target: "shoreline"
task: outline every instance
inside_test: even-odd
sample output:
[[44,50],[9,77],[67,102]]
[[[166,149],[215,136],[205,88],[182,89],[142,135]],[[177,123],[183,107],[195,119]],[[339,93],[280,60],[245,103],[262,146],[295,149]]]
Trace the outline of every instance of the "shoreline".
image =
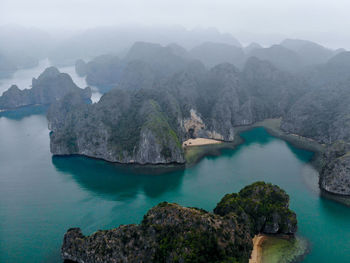
[[[206,156],[215,156],[219,155],[219,150],[224,149],[234,149],[238,146],[244,143],[244,139],[240,135],[241,133],[258,127],[262,127],[271,135],[293,145],[294,147],[314,152],[314,155],[310,161],[310,162],[319,173],[322,167],[322,155],[325,149],[325,146],[311,139],[294,134],[289,134],[280,129],[280,125],[282,120],[281,118],[269,118],[255,123],[250,125],[240,126],[235,126],[235,134],[234,141],[228,142],[224,141],[220,144],[213,144],[209,145],[195,146],[187,147],[185,153],[186,165],[192,166]],[[187,157],[189,151],[191,155],[197,154],[197,156],[193,156]],[[192,153],[191,151],[196,151],[196,153]]]
[[219,144],[223,142],[218,140],[213,139],[203,138],[196,138],[192,139],[192,138],[187,140],[182,143],[183,148],[186,149],[188,147],[199,146],[206,145]]
[[[78,156],[102,161],[119,166],[130,167],[138,167],[154,169],[159,168],[176,168],[181,169],[191,167],[197,163],[203,158],[209,156],[218,156],[221,154],[221,150],[228,149],[234,149],[238,146],[244,143],[244,139],[239,135],[243,132],[259,127],[263,127],[271,135],[289,143],[298,148],[299,148],[311,151],[315,154],[310,162],[319,172],[320,170],[321,157],[324,150],[324,146],[305,137],[286,133],[279,128],[281,118],[276,119],[266,119],[251,125],[241,126],[236,126],[235,137],[234,141],[225,141],[203,138],[189,139],[196,143],[184,146],[185,163],[179,163],[174,162],[168,163],[147,163],[143,164],[139,163],[128,163],[114,162],[92,156],[80,154],[52,155],[53,158],[67,158],[75,156],[76,158]],[[186,140],[182,145],[186,142],[190,140]]]
[[[295,147],[313,152],[313,156],[309,162],[316,170],[319,174],[323,166],[323,161],[322,156],[325,150],[325,145],[319,143],[309,138],[284,132],[280,127],[282,119],[280,118],[271,118],[260,121],[250,125],[235,127],[235,134],[234,141],[224,141],[202,138],[196,138],[203,143],[201,143],[183,147],[184,151],[185,163],[156,163],[152,164],[148,163],[144,164],[134,163],[124,163],[112,162],[102,159],[90,156],[77,154],[72,156],[80,156],[97,160],[101,160],[115,165],[121,167],[132,168],[136,171],[141,170],[146,173],[158,174],[178,170],[182,170],[193,167],[195,165],[203,158],[209,156],[220,156],[223,149],[236,149],[236,147],[244,143],[244,139],[239,135],[243,132],[259,127],[263,127],[270,135],[280,139],[290,144]],[[318,186],[320,192],[320,196],[337,202],[350,207],[350,197],[326,192]],[[73,155],[53,155],[55,158],[60,156],[64,157],[68,157]]]
[[271,135],[289,143],[295,147],[313,152],[314,154],[310,162],[317,171],[320,172],[322,165],[322,155],[325,149],[325,145],[323,145],[309,138],[305,137],[295,134],[290,134],[285,132],[281,130],[280,126],[282,119],[280,118],[276,118],[272,119],[266,119],[262,121],[254,123],[255,124],[244,126],[240,126],[236,127],[236,131],[235,135],[238,136],[243,132],[259,127],[263,127]]
[[262,246],[265,241],[268,237],[268,236],[262,234],[258,234],[257,236],[256,234],[252,240],[253,242],[253,248],[250,259],[249,258],[249,263],[262,263],[262,254],[263,248]]
[[249,258],[249,263],[262,263],[266,262],[270,263],[291,262],[295,263],[297,262],[301,262],[310,251],[310,245],[306,239],[302,238],[297,235],[289,235],[277,234],[273,235],[265,234],[259,234],[254,236],[253,240],[253,248],[250,259]]

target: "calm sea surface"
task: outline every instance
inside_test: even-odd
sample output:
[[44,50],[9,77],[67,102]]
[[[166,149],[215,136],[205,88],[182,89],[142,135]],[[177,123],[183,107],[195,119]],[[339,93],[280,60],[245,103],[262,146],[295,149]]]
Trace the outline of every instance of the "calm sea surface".
[[[68,228],[80,226],[85,234],[89,234],[99,229],[115,228],[121,224],[138,223],[147,210],[162,201],[175,202],[187,206],[197,206],[211,211],[224,194],[239,191],[243,186],[258,180],[262,180],[277,184],[286,190],[291,198],[291,208],[296,211],[299,223],[299,234],[310,242],[312,251],[303,262],[350,262],[350,208],[320,197],[318,190],[317,173],[308,163],[313,153],[295,148],[283,141],[271,136],[261,127],[242,134],[246,142],[234,150],[224,150],[219,157],[206,157],[193,167],[185,170],[154,175],[138,172],[101,161],[80,157],[52,157],[49,150],[49,134],[45,115],[40,108],[36,108],[0,115],[0,262],[12,263],[29,262],[60,262],[60,247],[64,233]],[[8,88],[9,84],[19,84],[21,88],[29,88],[31,77],[37,77],[43,70],[36,68],[18,73],[10,80],[0,81],[0,93]],[[77,77],[72,67],[59,69],[72,75],[75,82],[81,87],[86,86],[83,79]],[[40,66],[44,68],[49,62],[42,62]]]

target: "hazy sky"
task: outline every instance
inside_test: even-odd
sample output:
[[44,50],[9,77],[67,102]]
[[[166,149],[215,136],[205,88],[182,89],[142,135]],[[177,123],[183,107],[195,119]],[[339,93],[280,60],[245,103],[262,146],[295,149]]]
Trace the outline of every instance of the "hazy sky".
[[233,33],[244,41],[249,41],[249,38],[259,36],[263,39],[267,37],[278,39],[283,36],[294,37],[301,37],[322,42],[325,44],[346,46],[350,39],[346,34],[349,34],[350,24],[349,14],[350,10],[350,0],[344,0],[141,0],[17,0],[0,0],[0,24],[18,24],[46,28],[59,27],[63,28],[68,27],[75,29],[93,27],[103,25],[134,24],[153,25],[182,25],[190,29],[198,26],[207,27],[217,27],[220,31]]

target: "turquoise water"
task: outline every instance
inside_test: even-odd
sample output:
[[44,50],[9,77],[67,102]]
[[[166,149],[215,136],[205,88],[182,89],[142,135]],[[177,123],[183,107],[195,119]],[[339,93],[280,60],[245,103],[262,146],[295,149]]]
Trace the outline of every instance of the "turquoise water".
[[291,207],[297,212],[299,224],[299,234],[309,240],[312,250],[303,262],[350,262],[350,208],[319,197],[317,185],[317,172],[307,163],[313,153],[292,147],[283,141],[268,135],[263,128],[257,128],[242,134],[246,142],[234,150],[224,150],[221,156],[205,158],[195,166],[185,170],[156,175],[136,173],[125,167],[120,167],[101,161],[78,157],[52,157],[49,151],[49,138],[46,119],[40,110],[31,115],[27,112],[0,117],[0,262],[60,262],[59,250],[65,232],[69,227],[80,226],[85,234],[89,234],[99,229],[106,229],[116,227],[121,224],[138,223],[147,210],[162,201],[176,202],[186,206],[195,206],[211,210],[224,194],[237,191],[245,185],[258,180],[269,181],[282,187],[291,195]]

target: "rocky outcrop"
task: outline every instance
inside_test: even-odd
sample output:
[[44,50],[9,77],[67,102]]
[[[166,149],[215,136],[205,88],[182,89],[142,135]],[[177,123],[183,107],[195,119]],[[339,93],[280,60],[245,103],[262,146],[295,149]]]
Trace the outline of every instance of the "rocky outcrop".
[[54,67],[50,67],[45,70],[37,79],[33,78],[32,83],[32,88],[30,89],[20,90],[17,86],[13,85],[6,91],[3,94],[0,98],[0,109],[14,109],[20,107],[32,105],[47,105],[57,101],[64,97],[67,94],[73,92],[80,94],[80,96],[86,100],[90,100],[91,94],[91,89],[87,88],[83,90],[76,86],[69,75],[65,73],[61,73]]
[[320,178],[319,182],[321,189],[333,194],[344,195],[350,196],[350,144],[343,141],[338,141],[327,147],[327,148],[324,154],[323,159],[325,164],[320,173]]
[[[184,163],[183,151],[179,148],[184,140],[197,137],[227,141],[233,141],[236,126],[253,124],[266,118],[280,117],[289,109],[300,93],[302,84],[296,80],[289,73],[282,72],[267,62],[251,57],[242,71],[228,63],[218,65],[207,71],[203,64],[197,61],[189,62],[184,69],[164,79],[160,78],[154,68],[161,60],[151,65],[143,61],[132,60],[124,67],[116,88],[106,93],[98,103],[93,105],[79,108],[69,107],[70,111],[64,110],[62,115],[57,109],[62,109],[60,105],[51,107],[55,113],[48,116],[49,126],[52,131],[51,137],[51,152],[56,155],[79,154],[102,159],[114,162],[151,164],[162,163]],[[150,59],[143,53],[151,47],[145,44],[139,44],[140,47],[134,47],[130,59],[136,57],[144,59]],[[165,49],[162,56],[168,57],[169,50]],[[151,46],[152,51],[158,50],[160,46]],[[62,101],[57,103],[62,105],[66,101]],[[58,121],[62,125],[55,125]]]
[[275,185],[269,184],[262,182],[258,182],[245,187],[238,193],[228,194],[219,202],[214,210],[215,213],[224,216],[230,215],[234,216],[238,216],[239,220],[250,226],[252,233],[256,234],[260,233],[273,234],[294,234],[297,230],[297,223],[296,214],[289,209],[289,197],[285,191]]
[[[124,225],[111,230],[98,231],[89,236],[84,236],[79,228],[73,228],[68,230],[64,237],[61,253],[63,259],[81,263],[102,262],[193,262],[248,262],[252,249],[252,238],[254,234],[239,214],[234,213],[242,211],[232,210],[223,216],[218,214],[210,213],[201,209],[184,207],[174,204],[163,202],[148,211],[140,225]],[[287,230],[289,235],[296,231],[296,224],[289,228],[281,227],[289,224],[283,221],[293,212],[288,210],[288,197],[283,190],[275,186],[258,183],[244,189],[239,194],[248,202],[254,203],[261,201],[266,207],[284,207],[285,211],[278,211],[279,221],[275,219],[279,227],[279,233]],[[264,215],[274,217],[273,210],[268,211],[264,210]],[[266,198],[261,198],[264,190],[268,191]],[[251,208],[246,207],[240,209],[248,209],[247,213],[251,214]],[[255,194],[251,194],[246,191],[251,191]],[[263,207],[259,207],[259,213]],[[268,231],[274,233],[278,231]]]
[[349,120],[350,108],[350,96],[348,89],[350,82],[348,81],[332,87],[326,88],[322,88],[309,92],[303,96],[294,104],[286,115],[282,122],[281,127],[285,131],[313,139],[321,143],[330,144],[338,140],[350,141],[350,124]]
[[[241,56],[242,49],[233,46],[209,43],[204,44],[189,52],[175,44],[164,46],[142,42],[134,43],[123,60],[111,55],[101,56],[86,64],[81,61],[76,64],[84,74],[86,69],[88,82],[103,86],[116,87],[126,93],[124,102],[116,97],[122,91],[107,93],[101,103],[90,107],[70,107],[64,116],[56,111],[57,117],[49,116],[49,124],[53,132],[51,138],[51,150],[53,154],[80,154],[112,161],[122,162],[159,163],[184,162],[183,152],[175,146],[188,139],[200,137],[228,141],[234,141],[235,126],[250,125],[268,118],[282,118],[281,129],[287,133],[295,134],[312,139],[322,144],[330,145],[340,140],[350,143],[350,102],[349,83],[350,52],[331,51],[311,42],[298,40],[288,40],[265,49],[255,45],[245,55],[249,57],[241,70],[229,63],[222,63],[208,70],[203,64],[192,57],[197,54],[198,58],[214,64],[216,60],[234,60],[232,56],[222,56],[234,48]],[[320,183],[321,188],[331,192],[333,188],[327,186],[339,184],[337,189],[347,182],[343,176],[337,178],[337,174],[346,174],[346,158],[332,160],[326,156],[324,162],[334,166],[323,168],[328,178],[335,177],[332,184],[329,179]],[[13,86],[9,92],[13,98],[22,96],[19,90]],[[140,99],[139,95],[145,93],[163,94]],[[203,53],[214,50],[219,56],[212,58]],[[320,61],[325,61],[330,57],[328,61],[321,65],[312,65]],[[130,102],[123,111],[118,107]],[[334,190],[337,194],[345,194],[346,190],[342,191]],[[307,64],[309,69],[298,73]],[[137,106],[137,113],[132,109],[135,102]],[[127,115],[136,121],[126,121]],[[15,100],[7,99],[8,103]]]
[[252,248],[249,232],[243,232],[235,220],[227,220],[221,217],[196,208],[187,208],[174,204],[164,202],[149,210],[140,225],[128,225],[106,231],[99,231],[87,237],[83,236],[80,229],[69,229],[65,236],[62,251],[62,258],[78,262],[199,262],[220,262],[231,259],[237,262],[247,262]]
[[[336,72],[329,71],[330,77],[321,81],[328,84],[322,88],[312,89],[300,98],[290,109],[283,119],[281,125],[282,130],[286,132],[303,136],[314,140],[328,147],[322,159],[323,167],[320,172],[320,180],[319,182],[320,188],[330,193],[341,195],[350,195],[349,187],[350,177],[350,160],[347,153],[349,149],[345,151],[350,140],[350,107],[349,80],[342,82],[344,69],[342,71]],[[335,84],[330,84],[336,79],[340,80]]]
[[181,134],[177,120],[181,119],[176,103],[170,95],[165,92],[159,92],[155,90],[140,90],[134,93],[127,92],[116,89],[104,95],[98,103],[90,105],[83,104],[82,101],[74,100],[69,96],[53,105],[48,114],[49,127],[52,132],[50,136],[50,146],[52,154],[59,155],[79,154],[102,159],[113,162],[149,164],[170,163],[184,163],[184,157],[181,142]]

